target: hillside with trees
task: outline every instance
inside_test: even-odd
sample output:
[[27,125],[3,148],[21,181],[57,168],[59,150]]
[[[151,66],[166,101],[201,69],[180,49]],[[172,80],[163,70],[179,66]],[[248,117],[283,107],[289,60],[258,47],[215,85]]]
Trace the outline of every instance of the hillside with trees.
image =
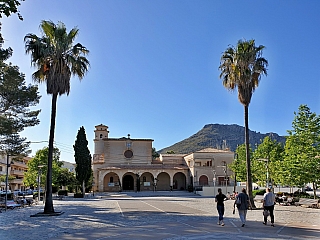
[[[234,124],[230,125],[216,124],[207,124],[198,132],[190,137],[163,149],[156,152],[161,153],[166,153],[172,151],[177,154],[181,153],[181,154],[194,152],[202,149],[210,147],[220,149],[224,149],[228,148],[232,151],[236,151],[237,145],[243,144],[245,140],[244,137],[244,127]],[[260,144],[263,139],[268,135],[271,139],[284,144],[286,138],[275,133],[263,133],[252,131],[250,129],[250,137],[249,142],[252,148],[255,148],[256,144]]]

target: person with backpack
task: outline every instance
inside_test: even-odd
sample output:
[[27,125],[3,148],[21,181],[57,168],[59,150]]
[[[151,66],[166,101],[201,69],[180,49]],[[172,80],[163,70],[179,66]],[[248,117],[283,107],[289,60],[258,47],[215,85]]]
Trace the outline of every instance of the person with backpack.
[[245,188],[242,188],[242,192],[238,194],[238,195],[235,200],[234,204],[234,208],[236,205],[239,213],[239,216],[242,223],[242,227],[244,227],[246,222],[246,218],[248,207],[250,203],[250,201]]
[[217,208],[219,216],[218,223],[216,224],[223,226],[225,225],[223,219],[225,207],[224,209],[224,201],[228,199],[227,198],[222,192],[221,188],[218,188],[218,193],[215,198],[215,202],[217,202]]

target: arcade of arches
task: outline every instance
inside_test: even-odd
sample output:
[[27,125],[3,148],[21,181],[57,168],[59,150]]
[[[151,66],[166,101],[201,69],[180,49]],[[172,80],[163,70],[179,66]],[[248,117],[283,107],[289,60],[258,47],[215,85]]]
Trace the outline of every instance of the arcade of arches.
[[137,173],[131,172],[126,172],[123,174],[118,174],[114,172],[110,171],[110,172],[106,171],[103,177],[103,192],[110,192],[123,190],[124,191],[153,191],[158,190],[158,191],[181,190],[186,190],[187,184],[187,178],[184,172],[180,172],[171,173],[165,172],[156,173],[146,172]]

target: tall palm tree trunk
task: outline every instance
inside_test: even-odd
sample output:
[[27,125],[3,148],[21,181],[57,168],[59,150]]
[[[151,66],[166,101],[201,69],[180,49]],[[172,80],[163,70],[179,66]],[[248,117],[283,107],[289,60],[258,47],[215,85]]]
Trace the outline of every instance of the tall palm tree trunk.
[[251,165],[250,155],[249,138],[249,134],[248,113],[248,105],[246,105],[244,106],[245,122],[245,137],[246,155],[246,159],[247,177],[247,183],[246,181],[247,191],[250,199],[251,205],[252,207],[256,206],[254,204],[252,192],[252,184]]
[[53,203],[52,194],[52,171],[53,151],[54,134],[55,126],[56,113],[57,97],[57,93],[53,93],[52,96],[51,120],[51,122],[49,140],[48,161],[47,169],[46,188],[46,198],[44,210],[44,213],[54,213]]
[[82,188],[83,198],[85,197],[85,181],[83,180],[82,184]]

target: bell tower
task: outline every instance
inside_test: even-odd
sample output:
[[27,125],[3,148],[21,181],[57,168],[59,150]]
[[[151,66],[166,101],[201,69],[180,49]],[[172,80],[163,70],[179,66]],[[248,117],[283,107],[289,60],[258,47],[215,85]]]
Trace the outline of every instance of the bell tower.
[[104,141],[103,140],[108,138],[108,132],[109,134],[108,127],[108,126],[101,124],[96,126],[95,127],[95,131],[94,129],[95,134],[94,143],[94,153],[97,154],[103,154],[104,145]]

